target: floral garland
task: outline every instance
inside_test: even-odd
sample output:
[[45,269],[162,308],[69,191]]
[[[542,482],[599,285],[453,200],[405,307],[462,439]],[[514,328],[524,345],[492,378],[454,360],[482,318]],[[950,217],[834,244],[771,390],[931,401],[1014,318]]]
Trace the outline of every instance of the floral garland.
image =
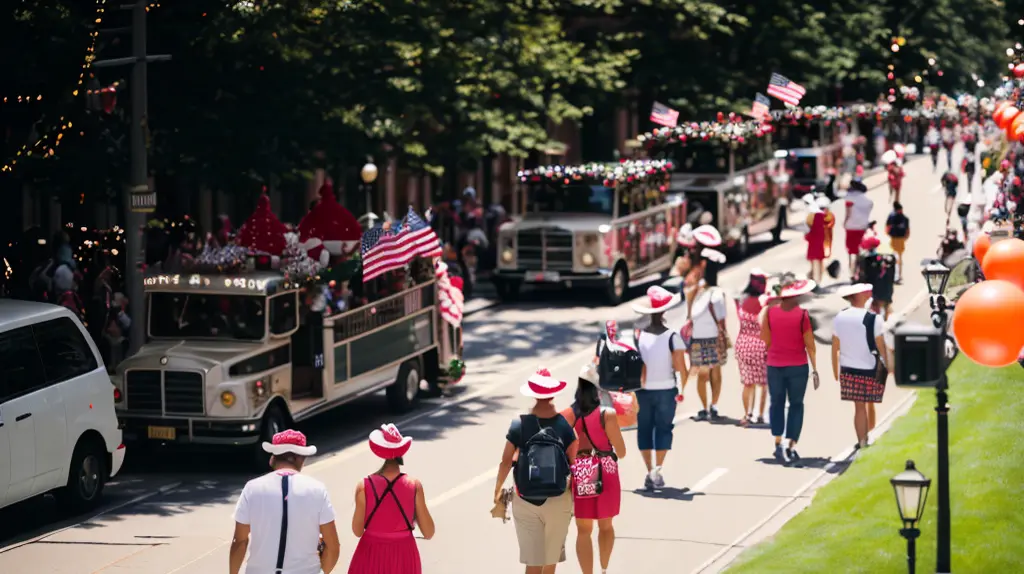
[[560,182],[567,185],[573,181],[586,182],[600,181],[607,187],[654,180],[671,172],[675,166],[671,160],[624,160],[616,164],[609,164],[593,162],[577,166],[556,165],[542,166],[529,170],[518,171],[517,176],[521,182]]
[[736,148],[750,140],[762,138],[773,130],[771,124],[753,120],[744,120],[740,117],[730,112],[728,122],[723,114],[719,112],[717,121],[685,123],[674,127],[657,128],[647,133],[637,136],[637,140],[648,147],[673,143],[687,144],[694,141],[703,142],[726,143]]

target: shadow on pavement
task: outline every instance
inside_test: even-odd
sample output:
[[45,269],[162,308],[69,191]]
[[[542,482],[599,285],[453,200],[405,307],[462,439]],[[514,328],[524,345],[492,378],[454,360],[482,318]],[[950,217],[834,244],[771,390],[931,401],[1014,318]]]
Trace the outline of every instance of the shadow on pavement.
[[701,492],[694,492],[688,488],[666,487],[653,490],[639,489],[635,489],[631,492],[645,498],[662,499],[686,501],[692,501],[695,496],[704,496],[705,494]]

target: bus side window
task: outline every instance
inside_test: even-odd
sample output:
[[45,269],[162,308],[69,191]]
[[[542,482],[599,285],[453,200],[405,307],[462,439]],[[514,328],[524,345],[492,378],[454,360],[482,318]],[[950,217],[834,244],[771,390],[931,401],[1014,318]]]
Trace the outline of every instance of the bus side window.
[[296,328],[298,319],[297,291],[271,297],[269,316],[271,334],[282,334],[287,333]]

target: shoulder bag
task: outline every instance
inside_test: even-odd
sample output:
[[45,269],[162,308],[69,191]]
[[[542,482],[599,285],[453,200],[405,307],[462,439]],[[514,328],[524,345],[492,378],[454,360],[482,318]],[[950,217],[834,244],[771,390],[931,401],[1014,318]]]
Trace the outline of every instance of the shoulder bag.
[[719,320],[714,310],[714,300],[715,290],[710,290],[708,309],[715,323],[718,330],[718,341],[719,361],[720,365],[724,365],[728,357],[728,351],[732,346],[731,340],[729,339],[728,334],[724,327],[719,325]]
[[888,377],[888,369],[882,358],[873,334],[877,315],[869,311],[867,311],[863,320],[863,324],[866,330],[866,336],[868,347],[876,361],[875,372],[875,382],[881,385],[885,385]]
[[[603,459],[608,458],[617,465],[617,460],[614,452],[605,452],[598,449],[590,435],[586,422],[586,415],[580,418],[584,433],[590,442],[591,450],[589,454],[582,456],[578,456],[572,466],[572,470],[574,493],[574,498],[582,499],[596,497],[603,493]],[[599,411],[603,428],[604,411]]]

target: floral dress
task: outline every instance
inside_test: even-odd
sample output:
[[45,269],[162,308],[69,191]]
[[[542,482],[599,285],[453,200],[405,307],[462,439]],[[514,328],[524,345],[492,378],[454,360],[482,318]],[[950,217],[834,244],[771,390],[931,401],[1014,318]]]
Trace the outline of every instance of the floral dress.
[[742,384],[746,386],[751,385],[767,385],[767,346],[760,336],[760,323],[757,315],[744,310],[738,301],[736,301],[740,327],[735,344],[735,352],[739,367]]

